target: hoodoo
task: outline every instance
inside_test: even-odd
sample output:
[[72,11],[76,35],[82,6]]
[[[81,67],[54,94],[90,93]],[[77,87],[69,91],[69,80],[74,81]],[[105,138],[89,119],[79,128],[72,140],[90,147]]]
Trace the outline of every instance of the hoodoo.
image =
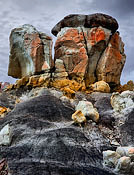
[[71,15],[67,16],[58,23],[52,30],[52,32],[57,38],[55,45],[55,54],[54,58],[55,62],[58,60],[62,60],[66,70],[68,73],[70,78],[79,81],[85,81],[86,86],[95,82],[103,80],[113,86],[120,84],[120,78],[121,74],[126,58],[124,51],[124,44],[121,39],[117,30],[118,28],[118,24],[116,20],[110,16],[103,14],[97,13],[90,15]]

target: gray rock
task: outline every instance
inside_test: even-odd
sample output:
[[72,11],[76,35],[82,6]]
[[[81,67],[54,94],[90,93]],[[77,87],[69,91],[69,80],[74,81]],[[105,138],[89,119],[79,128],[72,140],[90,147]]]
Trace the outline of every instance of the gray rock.
[[130,172],[131,167],[132,163],[131,165],[131,161],[130,157],[122,156],[124,157],[121,157],[118,161],[118,163],[115,169],[115,172],[122,172],[126,174],[129,174],[127,173],[131,174],[134,172]]
[[133,100],[134,96],[134,91],[128,91],[130,90],[126,91],[125,91],[120,94],[118,92],[114,92],[111,97],[111,104],[113,108],[116,112],[123,113],[128,110],[131,109],[133,109],[134,108],[134,104]]
[[124,122],[119,128],[121,136],[121,141],[122,145],[127,146],[134,145],[134,116],[133,118],[134,114],[134,108],[132,111],[125,115],[125,120]]
[[11,141],[11,130],[9,124],[6,125],[1,129],[0,134],[0,145],[6,145],[4,146],[9,145],[10,145]]
[[97,175],[110,175],[115,174],[110,171],[104,169],[102,163],[102,150],[108,149],[112,149],[111,145],[110,145],[108,140],[102,135],[99,129],[93,125],[88,125],[84,130],[77,126],[72,125],[72,121],[71,117],[74,112],[74,110],[69,107],[64,105],[61,100],[55,97],[51,94],[44,95],[35,97],[23,102],[16,105],[15,109],[4,118],[5,119],[0,120],[0,130],[8,122],[12,128],[12,141],[9,147],[0,147],[0,154],[2,158],[6,158],[10,169],[13,175],[38,175],[46,174],[63,175],[78,175],[90,175],[88,174]]
[[121,156],[116,152],[115,151],[107,150],[108,151],[103,151],[103,157],[104,165],[107,166],[111,167],[115,167],[118,162],[118,160]]

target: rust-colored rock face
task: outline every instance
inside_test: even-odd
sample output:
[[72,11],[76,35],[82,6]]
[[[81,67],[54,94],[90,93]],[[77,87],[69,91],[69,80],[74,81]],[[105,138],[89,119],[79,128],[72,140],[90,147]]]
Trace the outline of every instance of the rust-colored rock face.
[[46,34],[40,33],[32,26],[30,25],[23,25],[22,27],[13,29],[10,36],[10,57],[9,64],[8,75],[16,78],[20,78],[24,76],[31,75],[32,75],[48,68],[50,68],[52,59],[52,53],[51,55],[52,47],[52,39],[48,36]]
[[86,52],[86,50],[84,46],[84,38],[82,30],[80,28],[78,29],[72,29],[64,28],[66,29],[60,32],[59,35],[55,45],[55,60],[58,59],[59,59],[63,60],[66,70],[70,74],[74,73],[77,74],[82,74],[82,77],[85,73],[86,68],[86,64],[88,59]]
[[52,34],[57,35],[57,39],[55,45],[55,55],[54,60],[62,60],[65,67],[66,71],[69,75],[69,77],[76,80],[81,82],[84,81],[87,86],[97,81],[103,80],[111,84],[116,86],[116,85],[120,84],[120,78],[121,74],[126,58],[124,52],[124,45],[120,38],[119,33],[115,31],[118,29],[118,25],[117,21],[113,18],[106,15],[100,14],[96,14],[87,16],[83,15],[70,15],[66,17],[61,21],[52,29]]
[[120,78],[121,74],[126,58],[125,54],[124,53],[124,45],[118,33],[116,32],[117,33],[113,34],[109,42],[107,47],[101,57],[98,63],[97,70],[96,69],[98,80],[103,80],[109,83],[118,84],[120,83]]

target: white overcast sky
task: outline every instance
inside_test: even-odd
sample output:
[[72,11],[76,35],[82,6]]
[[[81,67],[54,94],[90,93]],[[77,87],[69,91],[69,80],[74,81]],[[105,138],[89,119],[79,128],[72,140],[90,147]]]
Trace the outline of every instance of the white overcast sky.
[[119,28],[120,34],[125,45],[125,52],[127,56],[126,62],[121,78],[121,82],[122,84],[126,83],[130,79],[134,81],[134,58],[133,54],[134,50],[134,0],[0,0],[0,58],[0,81],[7,81],[14,82],[14,79],[7,76],[8,65],[9,59],[9,37],[11,29],[19,26],[25,24],[31,24],[37,28],[37,30],[41,31],[47,34],[52,36],[55,42],[55,38],[50,32],[53,26],[58,22],[65,16],[71,14],[90,14],[98,12],[105,13],[112,16],[117,19],[119,24]]

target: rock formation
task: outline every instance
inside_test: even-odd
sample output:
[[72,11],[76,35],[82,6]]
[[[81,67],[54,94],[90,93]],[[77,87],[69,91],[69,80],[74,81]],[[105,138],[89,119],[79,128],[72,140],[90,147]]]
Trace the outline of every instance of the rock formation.
[[111,86],[115,86],[120,84],[120,77],[126,58],[124,52],[124,45],[119,35],[119,32],[115,32],[118,28],[118,24],[116,20],[110,16],[97,13],[99,14],[87,15],[71,15],[67,16],[62,20],[52,29],[52,33],[57,36],[57,40],[55,44],[55,56],[54,58],[56,62],[58,59],[63,60],[64,65],[66,70],[69,75],[69,78],[75,79],[78,81],[84,81],[87,86],[97,81],[103,80],[110,84]]
[[[134,144],[134,91],[125,91],[120,94],[118,92],[110,93],[113,87],[118,89],[120,82],[120,75],[125,62],[124,45],[117,31],[118,27],[117,21],[112,17],[102,14],[95,14],[93,15],[70,15],[66,17],[53,28],[52,33],[58,37],[55,46],[55,55],[54,66],[52,67],[51,47],[52,43],[51,38],[42,33],[38,32],[32,25],[26,25],[15,29],[11,32],[10,41],[11,50],[10,52],[9,75],[20,78],[14,85],[10,84],[7,89],[0,92],[0,173],[18,175],[40,175],[44,174],[63,175],[90,175],[114,175],[118,173],[118,175],[134,174],[134,147],[127,147]],[[133,83],[132,81],[127,84],[127,88],[133,90]]]
[[13,77],[16,78],[20,78],[28,75],[32,75],[36,73],[39,73],[44,70],[48,68],[50,68],[52,60],[52,38],[43,33],[38,32],[33,26],[27,24],[17,28],[13,29],[10,36],[10,57],[9,64],[8,75]]

